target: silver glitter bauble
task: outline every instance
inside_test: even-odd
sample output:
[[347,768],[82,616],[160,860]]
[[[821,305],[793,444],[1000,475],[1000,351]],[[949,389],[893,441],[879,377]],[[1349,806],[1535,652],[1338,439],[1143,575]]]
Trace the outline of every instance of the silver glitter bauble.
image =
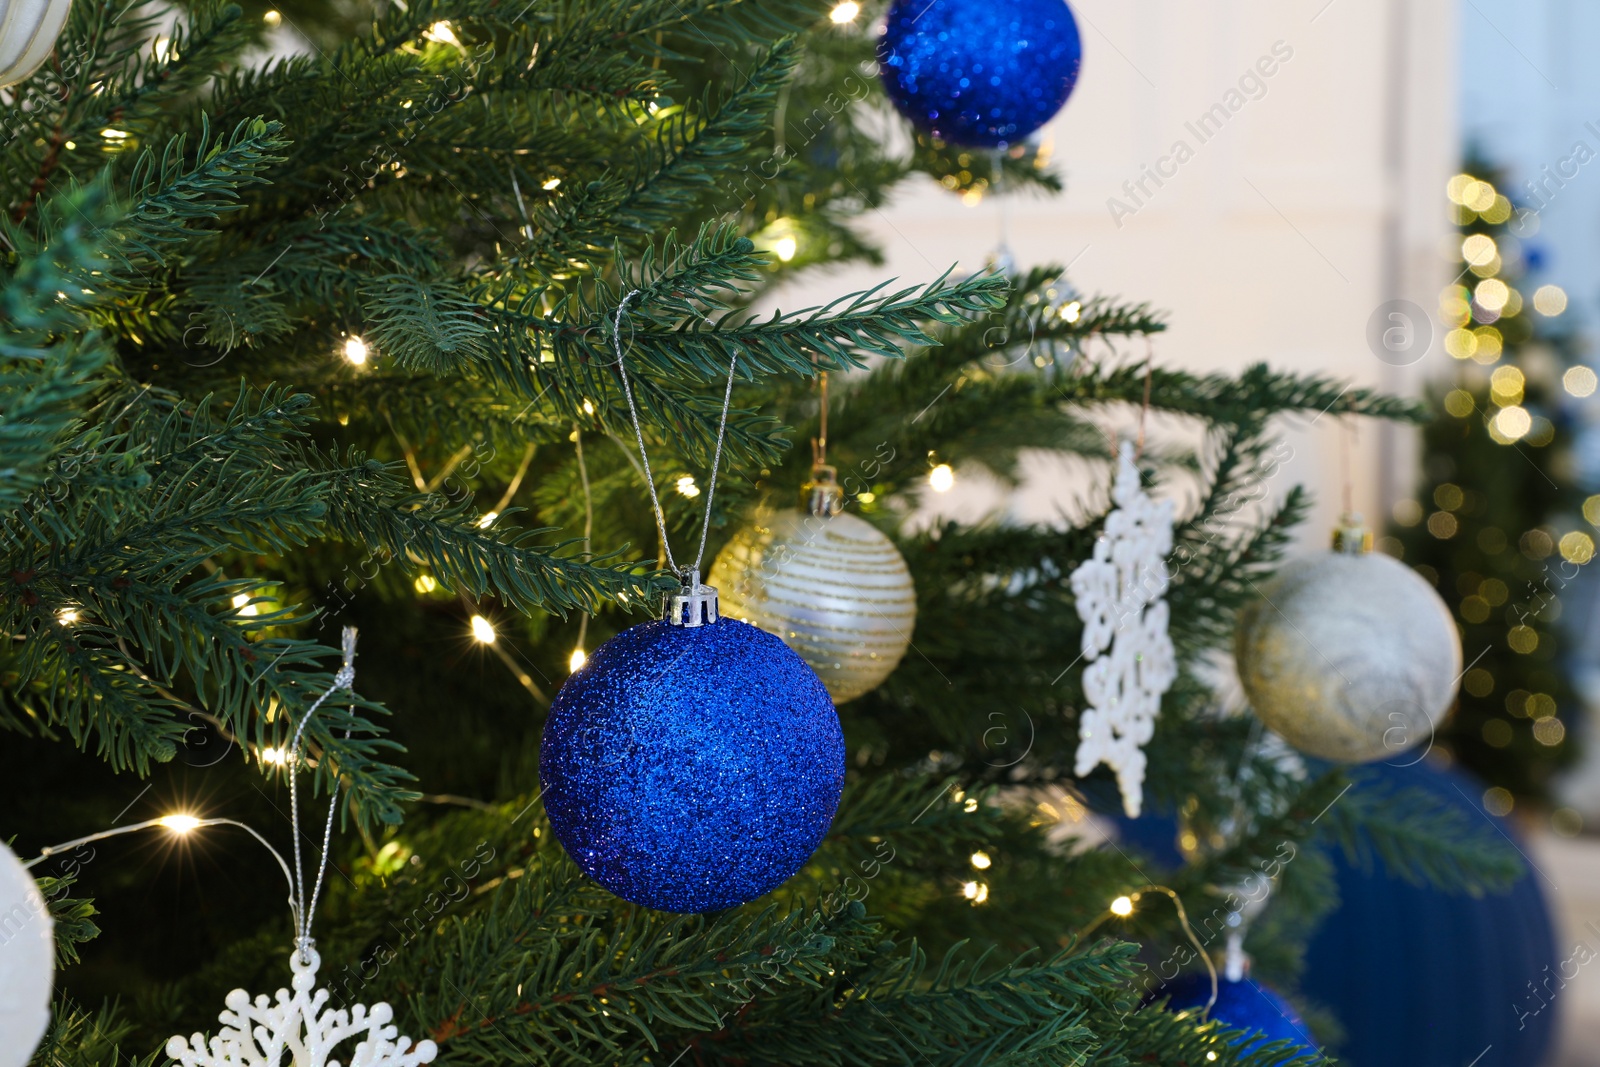
[[1461,639],[1451,614],[1435,590],[1413,570],[1386,555],[1369,553],[1370,537],[1352,516],[1335,535],[1335,551],[1291,562],[1240,615],[1235,645],[1238,674],[1252,706],[1264,723],[1305,754],[1338,761],[1363,762],[1391,757],[1432,740],[1434,728],[1452,706],[1462,668]]
[[0,0],[0,88],[8,87],[27,78],[49,57],[61,32],[70,9],[71,0]]
[[875,688],[895,669],[909,647],[916,616],[915,591],[908,568],[892,542],[868,522],[839,510],[843,495],[825,469],[807,489],[809,498],[806,508],[769,513],[735,535],[718,556],[707,580],[719,590],[723,615],[751,623],[782,638],[821,678],[836,704],[848,701]]

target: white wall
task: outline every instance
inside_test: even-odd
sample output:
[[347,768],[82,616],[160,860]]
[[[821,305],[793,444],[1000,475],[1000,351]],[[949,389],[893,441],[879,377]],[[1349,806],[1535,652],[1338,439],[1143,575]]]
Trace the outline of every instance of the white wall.
[[[1454,76],[1456,6],[1451,0],[1071,0],[1084,41],[1084,66],[1075,94],[1045,133],[1069,188],[1061,197],[1020,201],[1011,207],[1010,242],[1018,263],[1066,262],[1079,289],[1147,301],[1170,312],[1171,330],[1156,343],[1157,360],[1196,369],[1236,370],[1256,361],[1396,388],[1413,388],[1419,372],[1448,362],[1438,343],[1419,365],[1399,372],[1376,359],[1366,344],[1368,318],[1380,303],[1399,295],[1432,313],[1449,274],[1440,250],[1449,232],[1443,188],[1458,159]],[[787,306],[841,293],[890,273],[908,281],[930,278],[954,261],[975,270],[996,243],[999,213],[993,201],[970,207],[928,182],[867,221],[889,252],[889,266],[821,277],[783,295]],[[1320,504],[1305,536],[1322,544],[1339,508],[1338,431],[1331,416],[1292,431],[1296,454],[1279,489],[1299,480],[1316,490]],[[1356,504],[1374,518],[1415,463],[1411,447],[1367,422],[1358,427]],[[1183,140],[1193,153],[1159,189],[1147,179],[1139,204],[1122,188]],[[1018,517],[1044,518],[1061,490],[1043,473],[1011,507]],[[1217,102],[1238,108],[1204,143],[1190,125]],[[1272,71],[1257,99],[1227,95],[1265,56]],[[962,508],[1003,503],[998,493],[980,493]],[[1113,211],[1113,196],[1134,212]]]

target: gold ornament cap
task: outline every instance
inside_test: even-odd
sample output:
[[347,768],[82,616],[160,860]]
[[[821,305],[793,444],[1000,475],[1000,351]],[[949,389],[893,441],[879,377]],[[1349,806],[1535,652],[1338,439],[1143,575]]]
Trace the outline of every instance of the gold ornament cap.
[[1358,513],[1346,512],[1341,518],[1332,535],[1332,547],[1335,553],[1351,555],[1363,555],[1369,553],[1373,546],[1372,533],[1364,525],[1363,517]]
[[802,487],[802,510],[809,515],[829,519],[843,510],[845,493],[838,483],[836,468],[828,465],[821,464],[814,466],[811,479]]

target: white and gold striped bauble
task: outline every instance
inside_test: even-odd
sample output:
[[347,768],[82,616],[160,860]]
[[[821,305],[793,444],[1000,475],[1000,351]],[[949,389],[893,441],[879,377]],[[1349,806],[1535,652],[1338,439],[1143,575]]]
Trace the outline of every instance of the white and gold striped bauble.
[[0,0],[0,88],[6,88],[27,78],[49,57],[64,26],[72,0]]
[[779,636],[815,670],[836,703],[846,702],[875,688],[895,669],[909,647],[916,616],[916,595],[907,565],[891,541],[873,526],[854,515],[836,512],[837,504],[824,496],[821,504],[808,509],[768,512],[737,534],[718,555],[707,581],[719,591],[722,614],[757,626]]

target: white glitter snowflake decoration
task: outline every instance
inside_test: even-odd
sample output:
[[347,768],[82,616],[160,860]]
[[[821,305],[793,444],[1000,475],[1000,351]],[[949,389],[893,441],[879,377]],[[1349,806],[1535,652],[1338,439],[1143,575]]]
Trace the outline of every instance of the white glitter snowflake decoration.
[[[315,989],[320,958],[314,948],[307,948],[308,962],[302,962],[299,951],[291,952],[293,994],[280,988],[274,1004],[263,994],[252,1001],[248,993],[238,988],[226,996],[227,1009],[218,1016],[223,1028],[208,1040],[198,1032],[187,1039],[176,1035],[167,1042],[166,1054],[184,1067],[417,1067],[432,1062],[438,1047],[428,1039],[414,1045],[409,1037],[399,1037],[390,1005],[380,1002],[369,1009],[359,1003],[349,1010],[325,1008],[331,994],[325,989]],[[342,1043],[356,1038],[348,1060],[332,1058]]]
[[1131,443],[1122,443],[1112,498],[1116,507],[1109,513],[1092,557],[1081,564],[1070,576],[1078,613],[1084,624],[1081,646],[1082,656],[1088,663],[1082,680],[1087,707],[1081,715],[1075,773],[1083,777],[1102,761],[1115,771],[1127,814],[1137,818],[1142,806],[1142,789],[1146,760],[1142,747],[1152,737],[1161,697],[1176,679],[1175,651],[1168,633],[1169,611],[1163,596],[1169,583],[1165,560],[1173,548],[1173,502],[1155,502],[1142,490]]

